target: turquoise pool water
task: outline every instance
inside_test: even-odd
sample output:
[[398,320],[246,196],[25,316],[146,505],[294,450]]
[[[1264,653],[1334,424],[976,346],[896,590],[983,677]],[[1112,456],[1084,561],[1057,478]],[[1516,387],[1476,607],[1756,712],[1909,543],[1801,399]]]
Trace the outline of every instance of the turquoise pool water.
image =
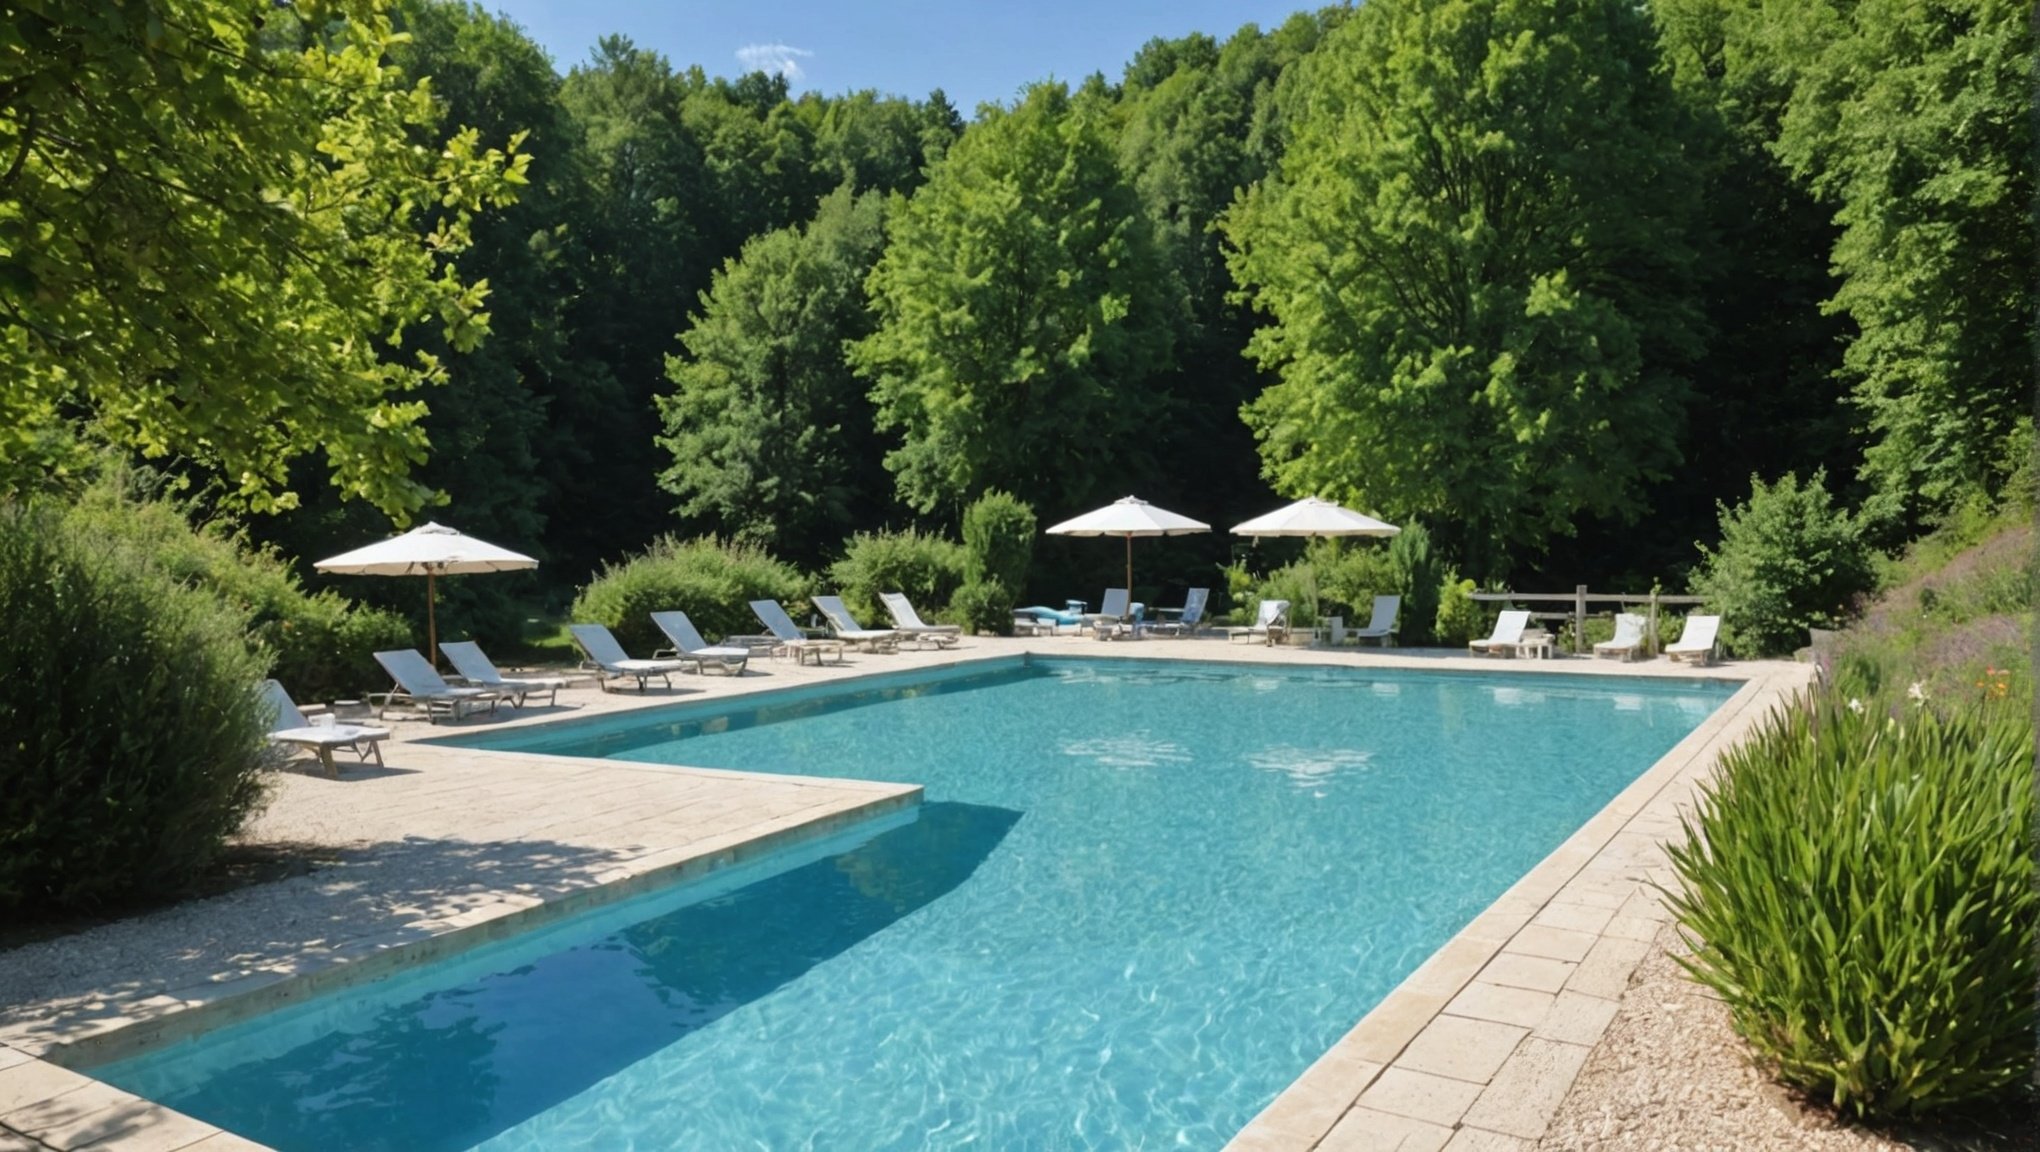
[[741,887],[666,894],[442,967],[251,1022],[95,1074],[279,1149],[1218,1148],[1424,958],[1728,697],[1735,684],[1552,676],[1492,676],[1074,659],[782,694],[748,706],[691,707],[462,738],[455,743],[676,764],[923,782],[919,818],[794,861]]

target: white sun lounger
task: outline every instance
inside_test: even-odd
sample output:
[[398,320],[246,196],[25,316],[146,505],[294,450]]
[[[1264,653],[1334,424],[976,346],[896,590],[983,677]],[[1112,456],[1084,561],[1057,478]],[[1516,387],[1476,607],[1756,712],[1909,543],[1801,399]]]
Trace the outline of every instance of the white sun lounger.
[[867,629],[858,623],[838,596],[816,596],[811,599],[828,623],[834,638],[845,643],[862,647],[871,651],[896,651],[900,637],[899,631],[888,629]]
[[1597,643],[1592,647],[1596,657],[1614,657],[1626,661],[1641,653],[1644,641],[1644,633],[1647,623],[1645,616],[1629,613],[1620,613],[1615,618],[1615,631],[1612,640]]
[[1396,631],[1400,605],[1400,595],[1384,595],[1374,597],[1371,620],[1367,627],[1355,630],[1349,634],[1357,640],[1374,640],[1385,647],[1389,639]]
[[838,640],[810,638],[803,632],[777,601],[767,599],[748,602],[750,607],[774,640],[773,655],[793,655],[797,664],[802,663],[811,655],[818,667],[826,654],[834,653],[839,664],[843,661],[844,645]]
[[605,674],[599,683],[605,692],[613,679],[636,679],[641,693],[647,690],[649,677],[658,676],[667,687],[671,687],[670,674],[686,670],[687,664],[684,660],[651,660],[630,658],[606,626],[598,624],[574,624],[569,626],[569,631],[589,662]]
[[467,685],[495,691],[511,700],[513,707],[522,708],[528,698],[542,692],[547,694],[546,707],[555,704],[558,690],[570,682],[560,677],[535,677],[507,678],[502,676],[477,643],[470,641],[451,641],[440,644],[440,651],[450,660],[459,676]]
[[1259,640],[1272,645],[1278,637],[1285,635],[1288,630],[1287,621],[1290,604],[1288,600],[1265,600],[1258,603],[1255,621],[1252,625],[1241,627],[1237,626],[1226,628],[1228,640],[1236,639]]
[[931,625],[924,622],[911,602],[903,593],[881,593],[881,600],[899,632],[909,639],[934,644],[939,648],[958,644],[962,628],[957,625]]
[[1087,627],[1096,635],[1107,635],[1131,615],[1130,591],[1123,588],[1107,588],[1104,593],[1099,612],[1085,614],[1079,628],[1080,633]]
[[436,723],[439,715],[446,714],[456,723],[485,704],[493,714],[501,697],[493,690],[477,687],[456,687],[448,684],[417,649],[375,651],[374,658],[393,678],[395,686],[382,694],[377,714],[379,720],[392,705],[410,704],[423,710],[429,722]]
[[1187,591],[1184,606],[1174,619],[1159,621],[1151,626],[1151,631],[1164,632],[1178,637],[1194,635],[1202,622],[1209,598],[1209,588],[1192,588]]
[[1529,623],[1530,615],[1529,610],[1504,610],[1499,615],[1491,637],[1469,641],[1469,652],[1491,655],[1514,655],[1522,639],[1522,635]]
[[1674,661],[1687,660],[1704,665],[1713,660],[1717,645],[1720,617],[1711,615],[1694,615],[1686,618],[1680,639],[1665,648],[1665,655]]
[[750,648],[735,646],[712,646],[707,643],[683,611],[651,612],[651,618],[674,645],[674,649],[655,652],[655,659],[669,651],[677,653],[678,657],[692,662],[697,673],[703,673],[710,664],[729,675],[740,675],[746,670]]
[[269,738],[273,743],[300,747],[313,751],[329,776],[337,777],[338,771],[332,752],[339,748],[352,749],[364,763],[373,755],[377,766],[384,765],[379,744],[391,735],[388,729],[339,723],[323,726],[313,724],[295,705],[288,693],[278,681],[271,679],[264,682],[262,689],[264,699],[274,712]]

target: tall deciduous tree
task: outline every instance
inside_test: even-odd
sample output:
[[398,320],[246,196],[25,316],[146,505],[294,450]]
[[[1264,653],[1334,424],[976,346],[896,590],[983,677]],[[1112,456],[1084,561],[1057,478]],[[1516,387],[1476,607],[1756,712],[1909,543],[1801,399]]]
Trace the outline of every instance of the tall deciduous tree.
[[414,326],[438,324],[452,348],[471,348],[486,331],[485,284],[462,277],[452,261],[469,245],[472,214],[512,199],[525,167],[512,138],[488,149],[474,131],[455,132],[440,149],[415,148],[412,133],[437,122],[429,85],[407,83],[385,57],[394,40],[385,0],[303,0],[286,8],[221,0],[156,0],[122,5],[74,2],[14,7],[0,38],[0,377],[0,488],[30,484],[62,461],[71,421],[82,416],[100,434],[150,455],[191,458],[222,476],[233,499],[255,508],[289,507],[296,495],[283,488],[291,459],[321,446],[337,486],[399,516],[419,507],[430,493],[408,474],[424,456],[423,404],[398,394],[444,378],[439,359],[419,349],[390,355]]
[[987,487],[1015,490],[1045,508],[1063,508],[1093,496],[1137,463],[1135,426],[1158,416],[1149,379],[1169,362],[1171,314],[1179,305],[1156,259],[1149,221],[1116,166],[1102,96],[1071,96],[1061,84],[1036,85],[1010,110],[988,105],[913,197],[887,220],[888,247],[867,284],[880,327],[853,347],[853,362],[871,381],[880,427],[900,430],[904,442],[885,457],[903,501],[922,511],[956,510]]
[[847,185],[823,199],[812,222],[753,237],[716,277],[693,324],[680,338],[687,354],[669,358],[667,371],[678,390],[658,400],[666,429],[659,442],[672,453],[672,464],[660,477],[661,486],[679,498],[679,513],[741,540],[766,546],[782,557],[813,563],[838,541],[871,522],[885,495],[868,401],[845,359],[845,344],[869,333],[872,323],[862,288],[883,244],[882,200],[876,191],[855,198]]
[[[1175,338],[1176,366],[1156,382],[1172,399],[1175,418],[1156,427],[1157,449],[1173,462],[1154,477],[1156,499],[1173,504],[1172,498],[1200,501],[1213,522],[1235,522],[1265,510],[1270,500],[1258,477],[1252,434],[1237,414],[1269,381],[1242,353],[1257,318],[1237,297],[1216,224],[1240,192],[1261,180],[1278,151],[1274,133],[1256,131],[1270,120],[1274,94],[1283,71],[1305,54],[1341,9],[1318,15],[1298,13],[1277,38],[1247,24],[1222,45],[1202,34],[1145,44],[1126,69],[1117,113],[1123,124],[1118,145],[1120,160],[1154,226],[1161,258],[1185,300]],[[1228,545],[1222,535],[1180,541],[1216,560]]]
[[1620,0],[1375,0],[1356,11],[1298,68],[1282,166],[1227,218],[1234,273],[1272,320],[1256,333],[1250,352],[1282,377],[1245,411],[1260,440],[1265,473],[1286,494],[1334,494],[1395,516],[1422,516],[1476,573],[1495,576],[1585,515],[1635,516],[1643,484],[1675,463],[1686,389],[1678,369],[1698,352],[1686,230],[1693,203],[1676,102],[1659,66],[1648,17]]
[[1852,319],[1860,330],[1844,357],[1873,432],[1865,469],[1884,500],[1880,512],[1932,512],[1974,490],[1994,495],[2017,462],[2006,458],[2031,398],[2031,326],[2040,297],[2031,265],[2036,246],[2033,119],[2035,47],[2031,5],[2001,0],[1797,0],[1758,6],[1728,24],[1735,64],[1784,89],[1784,106],[1774,150],[1833,212],[1841,231],[1831,258],[1840,283],[1829,305]]

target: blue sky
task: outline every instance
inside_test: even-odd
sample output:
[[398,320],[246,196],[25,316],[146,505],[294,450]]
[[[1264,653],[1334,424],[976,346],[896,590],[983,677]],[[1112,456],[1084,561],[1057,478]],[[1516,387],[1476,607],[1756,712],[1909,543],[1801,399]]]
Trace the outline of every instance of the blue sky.
[[1133,53],[1150,38],[1204,31],[1223,40],[1245,22],[1271,28],[1305,5],[1289,0],[950,0],[885,0],[863,3],[820,0],[482,0],[483,4],[512,18],[549,51],[561,72],[584,60],[599,37],[615,31],[667,56],[678,67],[696,63],[712,74],[733,75],[756,68],[785,71],[797,91],[812,89],[831,94],[866,87],[918,98],[940,86],[967,118],[980,100],[1010,100],[1024,83],[1053,76],[1073,83],[1096,70],[1116,80]]

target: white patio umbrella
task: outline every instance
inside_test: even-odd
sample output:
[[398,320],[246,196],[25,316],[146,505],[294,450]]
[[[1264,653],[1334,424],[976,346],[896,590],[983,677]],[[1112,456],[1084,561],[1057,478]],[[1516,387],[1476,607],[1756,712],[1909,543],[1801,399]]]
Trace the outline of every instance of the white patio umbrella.
[[536,568],[537,560],[463,534],[454,529],[430,522],[401,535],[314,563],[316,569],[340,574],[405,576],[424,574],[428,582],[428,640],[431,663],[437,664],[436,629],[436,576],[443,575],[492,572]]
[[[1336,503],[1312,497],[1297,501],[1273,512],[1242,522],[1231,529],[1232,534],[1253,537],[1310,537],[1393,536],[1399,534],[1401,528],[1348,509]],[[1317,609],[1314,586],[1313,617]]]
[[1313,497],[1297,501],[1273,512],[1243,522],[1230,529],[1233,534],[1253,537],[1276,536],[1306,537],[1327,536],[1393,536],[1399,534],[1400,528],[1343,507],[1336,503]]
[[1136,497],[1128,496],[1104,507],[1052,526],[1045,530],[1049,534],[1080,536],[1123,536],[1126,540],[1126,586],[1130,595],[1132,588],[1131,542],[1134,537],[1172,536],[1211,531],[1209,525],[1154,506]]

